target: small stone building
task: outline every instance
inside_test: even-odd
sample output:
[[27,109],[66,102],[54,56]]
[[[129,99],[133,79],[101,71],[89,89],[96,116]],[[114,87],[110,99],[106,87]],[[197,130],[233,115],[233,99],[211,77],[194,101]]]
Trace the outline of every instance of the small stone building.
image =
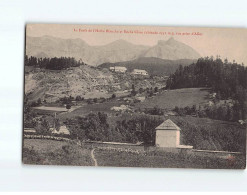
[[157,127],[156,128],[156,138],[155,143],[156,147],[169,148],[173,148],[188,149],[192,149],[193,147],[194,146],[186,145],[180,145],[180,133],[181,129],[172,121],[169,119],[165,121]]
[[115,72],[124,73],[128,70],[127,69],[126,67],[118,66],[113,66],[115,67],[110,67],[110,70]]
[[134,69],[131,74],[136,75],[143,75],[147,76],[148,74],[149,73],[145,70],[138,69]]
[[155,128],[156,132],[156,139],[155,143],[157,147],[178,147],[180,144],[180,131],[181,129],[174,123],[169,119],[165,121],[157,127]]

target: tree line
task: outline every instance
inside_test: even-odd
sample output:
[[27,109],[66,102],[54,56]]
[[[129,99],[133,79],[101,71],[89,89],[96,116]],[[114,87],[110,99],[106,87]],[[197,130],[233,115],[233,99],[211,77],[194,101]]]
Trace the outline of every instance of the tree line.
[[142,142],[146,145],[155,145],[155,130],[153,127],[157,126],[163,121],[156,117],[146,116],[142,116],[136,117],[130,120],[117,121],[113,128],[108,124],[107,114],[100,112],[97,113],[91,113],[84,117],[79,117],[71,119],[67,119],[66,124],[69,129],[72,138],[77,139],[81,141],[89,140],[98,141],[119,142],[123,142],[132,143]]
[[217,94],[216,98],[220,100],[232,99],[235,100],[235,107],[239,108],[238,119],[245,119],[247,114],[247,105],[246,101],[247,95],[247,67],[243,66],[243,64],[237,64],[234,60],[233,64],[226,59],[225,58],[224,62],[219,58],[214,59],[207,57],[205,58],[200,58],[197,62],[185,67],[181,66],[177,69],[175,73],[170,76],[167,81],[167,89],[189,88],[194,87],[210,87]]
[[[83,117],[71,118],[73,119],[67,119],[66,124],[70,132],[71,139],[76,139],[81,142],[90,140],[91,141],[121,142],[130,143],[142,143],[146,146],[155,146],[155,128],[163,122],[164,118],[162,117],[146,115],[141,115],[133,117],[129,119],[124,119],[117,121],[112,125],[109,124],[107,114],[100,112],[96,113],[91,113]],[[183,144],[191,145],[198,149],[222,150],[231,151],[245,151],[245,131],[243,131],[244,127],[238,125],[228,126],[224,125],[222,129],[222,124],[215,122],[214,125],[205,123],[205,119],[199,120],[195,125],[195,120],[193,123],[193,118],[189,118],[190,122],[180,117],[172,118],[181,129],[182,139]],[[192,113],[195,111],[195,107],[193,105],[190,109]]]
[[72,67],[77,67],[84,64],[85,63],[80,60],[78,61],[74,59],[76,58],[70,57],[62,57],[56,58],[58,57],[50,58],[38,58],[33,56],[27,57],[29,56],[25,55],[25,66],[34,66],[40,68],[48,69],[53,70],[59,70],[66,69]]

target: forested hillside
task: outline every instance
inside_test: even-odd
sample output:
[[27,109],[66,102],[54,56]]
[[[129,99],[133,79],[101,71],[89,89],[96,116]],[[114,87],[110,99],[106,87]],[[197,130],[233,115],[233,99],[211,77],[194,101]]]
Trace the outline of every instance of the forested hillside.
[[40,68],[48,69],[53,70],[60,70],[72,67],[77,67],[84,64],[81,60],[78,61],[71,57],[64,57],[56,58],[58,57],[50,58],[39,58],[32,56],[28,57],[26,54],[25,59],[25,66],[32,66]]
[[234,99],[234,108],[236,119],[246,119],[247,109],[247,104],[246,100],[247,96],[247,67],[236,63],[235,62],[231,63],[227,59],[223,61],[219,58],[215,59],[207,57],[205,58],[200,58],[197,62],[185,67],[180,66],[175,73],[170,76],[167,82],[167,88],[170,89],[184,88],[199,87],[211,87],[216,94],[216,98],[219,100]]

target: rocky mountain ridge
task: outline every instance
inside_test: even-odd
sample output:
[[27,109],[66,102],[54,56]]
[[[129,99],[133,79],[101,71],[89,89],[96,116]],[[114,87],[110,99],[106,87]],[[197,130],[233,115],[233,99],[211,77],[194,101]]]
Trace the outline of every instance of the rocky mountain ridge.
[[137,59],[141,57],[154,57],[162,59],[170,60],[189,59],[198,59],[201,55],[189,46],[181,42],[177,41],[173,38],[166,40],[161,40],[155,45],[153,47],[141,45],[136,45],[124,40],[117,40],[108,44],[100,46],[91,46],[81,39],[64,39],[50,36],[36,37],[32,37],[26,36],[26,53],[28,56],[43,57],[73,57],[78,60],[82,59],[81,60],[86,63],[93,66],[97,66],[103,63],[111,63],[127,61],[133,60]]

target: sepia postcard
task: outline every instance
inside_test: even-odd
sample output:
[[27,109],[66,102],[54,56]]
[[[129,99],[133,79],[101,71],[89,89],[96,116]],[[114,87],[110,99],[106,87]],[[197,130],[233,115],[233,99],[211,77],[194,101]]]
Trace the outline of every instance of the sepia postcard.
[[247,89],[247,29],[234,28],[169,27],[153,26],[117,26],[95,25],[47,24],[26,24],[24,72],[25,82],[24,88],[23,123],[23,137],[22,160],[24,164],[49,165],[96,166],[129,167],[180,168],[221,169],[246,169]]

